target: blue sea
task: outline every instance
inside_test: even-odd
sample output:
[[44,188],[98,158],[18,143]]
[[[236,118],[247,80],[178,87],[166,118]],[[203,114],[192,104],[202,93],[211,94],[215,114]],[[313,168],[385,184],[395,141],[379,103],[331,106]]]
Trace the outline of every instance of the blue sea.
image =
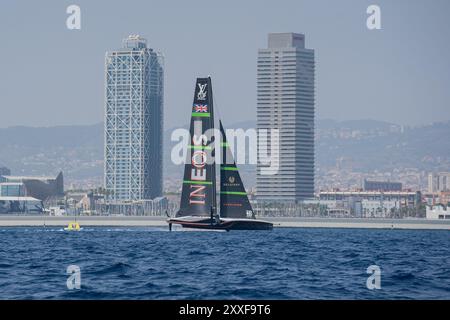
[[[270,231],[194,232],[178,231],[168,232],[166,228],[113,228],[109,227],[87,228],[80,232],[65,232],[60,228],[0,228],[0,299],[450,299],[450,232],[443,231],[368,230],[358,229],[314,229],[286,228]],[[66,284],[68,278],[67,269],[69,265],[79,265],[81,288],[69,290]],[[380,289],[368,290],[366,283],[368,277],[367,268],[372,265],[380,267]]]

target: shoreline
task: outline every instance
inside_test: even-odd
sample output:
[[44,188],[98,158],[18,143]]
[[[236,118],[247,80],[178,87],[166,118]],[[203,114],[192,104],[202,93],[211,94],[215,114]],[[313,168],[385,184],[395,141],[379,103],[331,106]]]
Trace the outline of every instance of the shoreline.
[[[365,229],[398,229],[421,230],[450,230],[450,220],[405,219],[365,218],[318,218],[296,217],[262,217],[259,219],[272,222],[276,228],[342,228]],[[76,219],[82,226],[111,226],[134,227],[167,227],[166,217],[156,216],[77,216]],[[56,226],[67,226],[68,223],[75,220],[75,216],[49,216],[27,215],[0,215],[0,227],[33,227]]]

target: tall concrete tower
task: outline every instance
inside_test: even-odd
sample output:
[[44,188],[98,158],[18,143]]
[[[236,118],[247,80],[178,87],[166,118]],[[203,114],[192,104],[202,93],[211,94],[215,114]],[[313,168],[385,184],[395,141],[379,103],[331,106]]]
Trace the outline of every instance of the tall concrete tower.
[[[268,48],[259,50],[257,68],[257,126],[260,133],[262,128],[268,130],[275,129],[279,130],[278,157],[278,168],[274,174],[267,174],[267,165],[258,158],[257,173],[257,199],[265,201],[278,201],[297,202],[314,196],[314,129],[315,107],[315,59],[314,50],[305,48],[305,38],[304,34],[288,33],[274,33],[268,35]],[[269,146],[270,150],[278,149],[271,146],[270,136],[260,136],[258,142],[258,149],[262,145]]]

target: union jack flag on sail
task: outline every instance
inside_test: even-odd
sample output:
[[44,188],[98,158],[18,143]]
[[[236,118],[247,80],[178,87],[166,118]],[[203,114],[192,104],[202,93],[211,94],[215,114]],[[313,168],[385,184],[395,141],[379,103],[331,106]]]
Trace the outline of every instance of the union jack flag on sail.
[[194,111],[197,112],[208,112],[208,108],[207,105],[203,104],[194,104]]

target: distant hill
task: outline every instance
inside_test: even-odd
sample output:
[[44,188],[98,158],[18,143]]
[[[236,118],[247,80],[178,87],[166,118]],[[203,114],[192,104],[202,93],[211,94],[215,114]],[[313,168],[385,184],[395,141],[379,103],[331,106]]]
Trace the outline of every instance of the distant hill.
[[[334,167],[339,159],[346,159],[351,162],[353,170],[367,172],[375,170],[386,171],[401,167],[417,168],[428,171],[441,170],[450,170],[450,122],[438,123],[417,127],[409,127],[403,128],[394,124],[380,121],[368,120],[349,121],[317,120],[316,125],[316,166],[323,169]],[[42,175],[55,174],[62,169],[67,180],[96,179],[100,181],[103,174],[103,123],[93,125],[79,126],[60,126],[44,128],[14,127],[0,129],[0,166],[4,165],[10,168],[14,174],[27,174]],[[182,168],[171,163],[170,158],[170,148],[175,144],[169,140],[172,129],[165,130],[164,145],[169,146],[164,153],[166,177],[179,176]],[[241,128],[246,129],[255,127],[255,121],[245,121],[225,125],[229,128]],[[251,187],[254,183],[254,168],[246,165],[243,169]]]
[[103,124],[80,126],[63,126],[36,128],[32,127],[20,127],[0,128],[0,164],[6,166],[11,169],[13,174],[40,175],[54,175],[63,170],[66,181],[81,179],[90,179],[99,180],[102,175],[103,167]]
[[368,119],[354,120],[338,121],[330,119],[322,119],[317,121],[316,125],[317,125],[318,129],[323,130],[327,130],[334,129],[338,130],[346,128],[354,130],[370,130],[383,129],[387,130],[393,126],[399,126],[392,123],[381,121]]
[[[417,127],[410,127],[402,128],[396,125],[379,123],[377,127],[366,128],[357,126],[355,122],[350,122],[333,123],[333,129],[323,129],[318,121],[318,133],[316,149],[317,164],[325,167],[335,165],[338,158],[351,159],[353,170],[370,171],[374,170],[387,171],[397,168],[416,168],[429,171],[450,169],[450,122],[433,124]],[[353,131],[349,132],[344,129],[351,127]]]
[[40,148],[53,147],[76,147],[82,145],[96,147],[103,145],[103,123],[91,125],[69,126],[39,127],[32,127],[18,126],[6,128],[0,128],[0,146],[14,145],[22,147]]

